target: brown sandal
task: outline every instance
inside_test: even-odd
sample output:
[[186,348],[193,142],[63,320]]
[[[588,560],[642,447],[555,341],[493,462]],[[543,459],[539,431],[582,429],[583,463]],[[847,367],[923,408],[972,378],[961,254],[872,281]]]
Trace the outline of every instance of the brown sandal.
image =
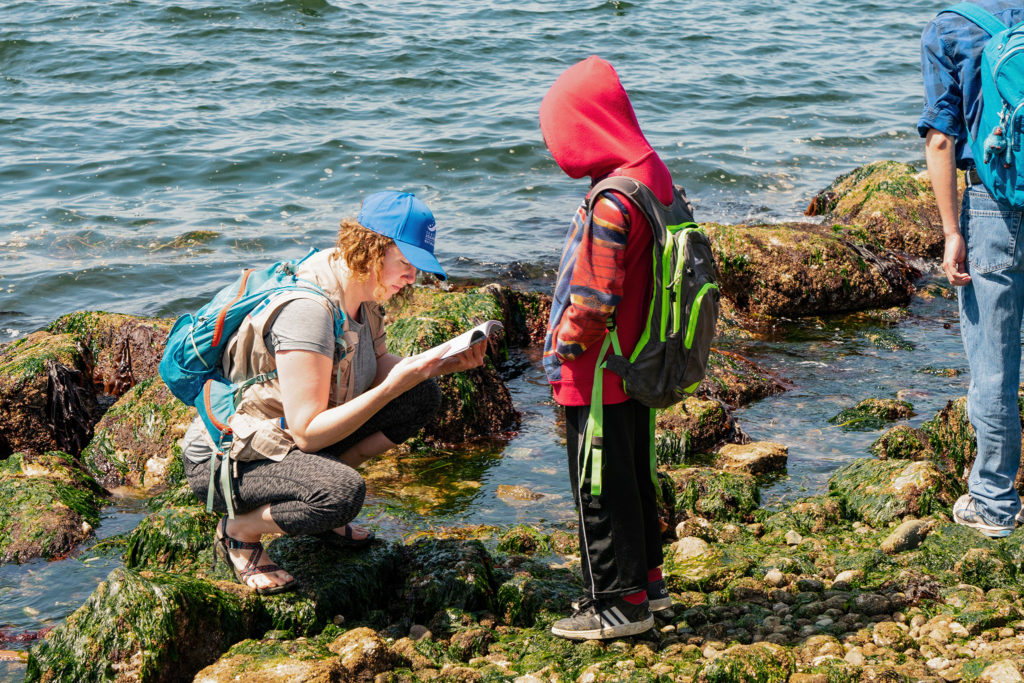
[[[253,576],[282,570],[278,565],[272,563],[261,565],[257,564],[265,551],[261,542],[243,542],[229,536],[226,531],[226,524],[227,518],[223,517],[218,523],[215,535],[215,549],[214,567],[218,558],[222,559],[232,570],[237,581],[244,586],[248,587],[261,595],[277,594],[292,590],[297,586],[297,582],[294,578],[286,583],[277,586],[259,587],[248,586],[246,580]],[[256,552],[251,553],[245,567],[241,570],[236,567],[230,558],[229,550],[251,550]]]

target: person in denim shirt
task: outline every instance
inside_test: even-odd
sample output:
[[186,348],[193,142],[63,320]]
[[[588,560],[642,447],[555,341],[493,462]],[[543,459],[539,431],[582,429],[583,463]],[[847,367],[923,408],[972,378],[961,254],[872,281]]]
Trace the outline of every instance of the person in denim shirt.
[[[1021,355],[1021,321],[1024,314],[1024,241],[1018,240],[1023,211],[996,201],[979,181],[968,141],[968,129],[976,135],[981,111],[980,55],[990,35],[960,15],[944,12],[929,23],[922,33],[922,68],[926,99],[917,130],[925,140],[925,156],[943,227],[945,242],[942,270],[951,284],[958,287],[961,332],[971,373],[967,411],[977,436],[977,454],[968,482],[968,492],[954,504],[953,520],[993,537],[1009,535],[1022,518],[1021,501],[1014,487],[1021,456],[1021,427],[1017,401]],[[1019,0],[979,0],[975,3],[1009,26],[1024,21],[1024,4]],[[967,183],[958,217],[957,209],[957,168],[966,171]]]

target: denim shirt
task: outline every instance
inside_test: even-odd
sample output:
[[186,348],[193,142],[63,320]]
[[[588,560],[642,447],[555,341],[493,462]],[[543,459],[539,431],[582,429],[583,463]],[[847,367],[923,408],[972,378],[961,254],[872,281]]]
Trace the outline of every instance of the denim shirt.
[[[922,34],[922,71],[925,94],[924,108],[917,127],[922,138],[933,128],[954,138],[957,166],[962,169],[973,167],[973,157],[967,142],[967,124],[976,135],[981,110],[981,92],[980,71],[981,55],[989,36],[984,30],[960,15],[942,12],[926,26]],[[1019,0],[975,0],[975,4],[987,10],[1009,27],[1024,20],[1024,4]]]

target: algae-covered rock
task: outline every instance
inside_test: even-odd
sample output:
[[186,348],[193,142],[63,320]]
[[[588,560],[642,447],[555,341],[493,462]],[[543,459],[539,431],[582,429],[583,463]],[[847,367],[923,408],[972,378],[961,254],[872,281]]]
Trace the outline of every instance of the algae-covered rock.
[[1006,603],[997,603],[984,600],[972,602],[956,614],[956,621],[960,624],[972,635],[976,635],[987,629],[1002,627],[1021,619],[1022,615],[1021,609],[1017,605]]
[[779,472],[785,469],[788,458],[788,447],[779,443],[764,441],[745,444],[726,444],[718,451],[715,462],[716,467],[727,470],[741,472],[753,475],[760,475]]
[[170,507],[155,512],[144,519],[127,537],[124,559],[126,568],[171,571],[178,573],[193,573],[196,568],[206,569],[210,565],[213,541],[218,515],[206,512],[203,507],[189,506],[185,507]]
[[99,521],[99,511],[103,503],[102,491],[93,479],[80,470],[70,455],[55,451],[33,457],[18,453],[0,463],[0,524],[0,564],[12,562],[21,563],[37,557],[53,559],[65,556],[90,535]]
[[148,489],[158,485],[178,483],[168,480],[170,465],[181,455],[180,441],[196,413],[195,408],[185,405],[173,396],[159,377],[143,380],[122,396],[104,415],[95,428],[93,438],[82,453],[82,459],[92,474],[107,488],[122,486],[143,486]]
[[258,681],[262,683],[339,683],[344,680],[347,673],[343,667],[341,658],[323,644],[313,640],[245,640],[232,646],[220,659],[200,671],[194,678],[194,683],[232,683],[238,681]]
[[857,431],[879,429],[887,422],[914,416],[912,406],[909,402],[893,399],[868,398],[861,401],[855,406],[844,410],[827,421],[847,431]]
[[326,647],[339,656],[345,676],[342,680],[355,681],[373,681],[375,675],[391,669],[403,661],[401,656],[394,652],[375,631],[365,627],[360,627],[341,635]]
[[944,243],[935,197],[925,173],[920,173],[911,165],[894,161],[879,161],[868,164],[838,178],[812,200],[806,215],[823,215],[827,221],[855,226],[867,232],[871,240],[879,242],[889,249],[918,256],[941,257]]
[[[436,378],[443,394],[441,408],[422,433],[427,440],[442,443],[456,443],[475,438],[505,434],[518,424],[519,417],[507,388],[492,364],[486,363],[482,367]],[[440,344],[487,319],[504,319],[504,313],[494,295],[481,289],[464,292],[444,292],[417,288],[413,296],[392,313],[392,321],[387,328],[387,346],[391,353],[406,356],[421,352]],[[492,363],[508,357],[503,335],[498,341],[488,341]]]
[[976,442],[974,430],[967,415],[966,397],[961,397],[950,402],[931,419],[923,423],[920,428],[923,433],[927,435],[931,449],[929,456],[943,469],[951,474],[966,487],[967,476],[976,455]]
[[931,449],[928,436],[921,430],[905,425],[897,425],[888,430],[871,445],[870,450],[876,457],[883,460],[890,459],[917,460],[931,459]]
[[793,529],[802,534],[819,534],[842,523],[842,507],[840,501],[834,497],[818,496],[801,500],[792,505],[787,509],[779,511],[773,514],[764,521],[764,527],[765,531],[779,530],[784,532]]
[[884,525],[908,515],[919,517],[948,510],[956,498],[948,475],[940,471],[932,462],[920,461],[859,459],[835,472],[829,482],[829,489],[831,493],[844,500],[846,510],[853,516],[873,525]]
[[505,624],[523,627],[545,626],[551,621],[569,612],[571,601],[583,593],[575,573],[564,568],[554,568],[536,562],[520,565],[514,575],[500,584],[497,589],[496,600],[497,611]]
[[92,378],[100,392],[118,397],[137,383],[156,376],[166,340],[174,321],[170,319],[150,318],[98,311],[81,311],[62,316],[48,326],[47,330],[53,333],[66,333],[91,349],[95,362]]
[[842,226],[829,227],[806,223],[782,223],[776,224],[742,225],[703,224],[712,242],[720,276],[719,283],[723,294],[732,301],[740,312],[757,316],[794,317],[906,305],[914,291],[912,281],[919,273],[899,258],[863,243],[863,235]]
[[399,599],[404,614],[415,621],[425,622],[439,610],[455,608],[468,612],[494,609],[497,587],[491,558],[480,541],[464,541],[453,539],[422,539],[402,549],[403,565],[409,569]]
[[736,683],[741,681],[764,683],[784,683],[795,670],[795,658],[790,650],[776,644],[764,642],[747,645],[735,645],[727,649],[719,656],[703,665],[694,680],[699,683]]
[[683,401],[657,413],[655,443],[658,465],[669,466],[683,464],[689,455],[711,453],[717,445],[724,442],[743,443],[746,439],[728,408],[718,400],[695,397],[689,397]]
[[25,681],[88,681],[117,680],[146,682],[190,680],[192,675],[215,660],[232,644],[248,636],[250,628],[244,599],[220,589],[208,582],[186,576],[115,569],[86,602],[31,651]]
[[389,543],[375,543],[369,547],[357,550],[342,550],[312,537],[284,537],[275,539],[266,545],[270,558],[299,581],[299,587],[295,594],[315,606],[315,615],[306,628],[321,627],[336,616],[341,615],[347,620],[364,619],[373,612],[384,608],[400,580],[403,561],[400,548]]
[[734,408],[739,407],[760,399],[786,391],[786,385],[761,366],[737,353],[720,349],[712,348],[708,359],[707,374],[697,390],[698,396],[717,399]]
[[532,527],[524,525],[518,525],[503,533],[499,540],[497,548],[500,552],[530,555],[539,552],[545,552],[550,550],[549,536],[542,533]]
[[971,528],[953,523],[943,523],[935,525],[916,552],[916,562],[925,570],[936,575],[956,571],[956,566],[971,550],[997,547],[998,542],[990,539]]
[[15,452],[21,452],[32,455],[59,449],[77,456],[92,436],[92,430],[100,411],[91,379],[93,368],[90,351],[71,335],[50,333],[39,331],[0,349],[0,460]]
[[748,554],[741,548],[711,546],[702,552],[695,552],[691,545],[683,545],[684,538],[680,543],[672,547],[671,551],[666,553],[663,567],[666,584],[671,591],[695,591],[706,592],[724,589],[731,582],[747,573],[755,565],[756,558]]
[[677,513],[687,516],[698,516],[711,520],[722,522],[728,521],[737,522],[748,521],[759,505],[760,491],[753,477],[747,474],[728,472],[706,468],[680,468],[667,471],[676,486]]
[[504,312],[504,321],[508,344],[514,347],[537,346],[543,343],[550,314],[552,300],[550,295],[538,292],[517,290],[495,283],[487,285],[482,289],[495,297]]

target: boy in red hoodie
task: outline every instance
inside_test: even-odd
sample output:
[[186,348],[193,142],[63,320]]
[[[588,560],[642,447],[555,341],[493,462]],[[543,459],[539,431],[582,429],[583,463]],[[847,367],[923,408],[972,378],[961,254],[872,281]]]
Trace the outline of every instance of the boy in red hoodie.
[[[582,574],[587,595],[575,605],[574,614],[553,624],[552,633],[571,639],[612,638],[642,633],[654,626],[653,612],[672,605],[660,569],[663,560],[660,528],[650,458],[650,409],[626,395],[620,376],[608,371],[603,373],[604,434],[601,495],[593,496],[590,487],[592,468],[584,462],[583,447],[598,354],[611,325],[616,326],[623,353],[627,358],[639,339],[646,317],[652,284],[652,232],[642,211],[622,193],[612,190],[601,192],[588,219],[585,200],[574,216],[563,250],[544,349],[544,366],[557,403],[565,406],[569,473],[578,510]],[[594,55],[563,72],[540,103],[540,126],[546,145],[560,168],[572,178],[590,177],[592,185],[609,176],[626,176],[646,185],[665,206],[674,202],[671,174],[642,134],[629,100],[612,65]]]

